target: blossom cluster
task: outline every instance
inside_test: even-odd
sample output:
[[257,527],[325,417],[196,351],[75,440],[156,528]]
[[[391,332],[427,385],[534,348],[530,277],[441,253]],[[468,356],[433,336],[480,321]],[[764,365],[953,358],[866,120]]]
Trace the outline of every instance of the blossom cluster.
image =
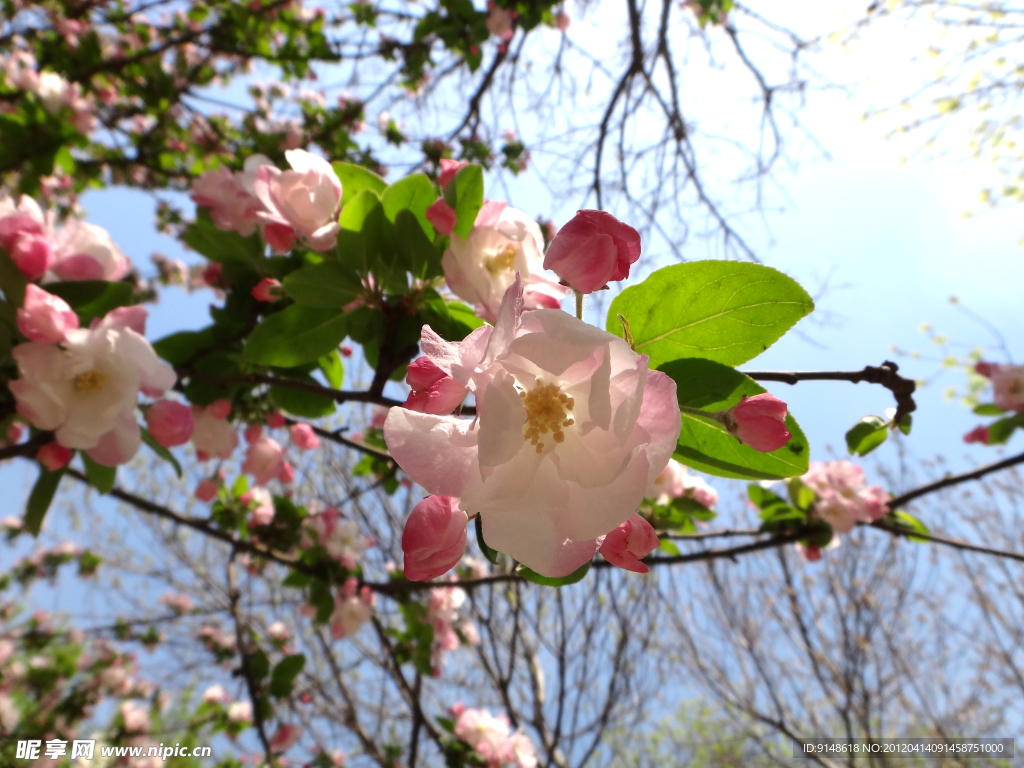
[[496,716],[483,709],[468,708],[456,703],[450,711],[456,719],[453,730],[455,736],[468,745],[484,760],[488,768],[500,768],[505,765],[514,768],[536,768],[538,762],[532,741],[521,729],[512,733],[508,719],[503,713]]
[[432,625],[434,632],[431,659],[435,677],[440,676],[444,652],[456,650],[463,641],[469,645],[478,645],[479,635],[474,624],[467,619],[459,616],[459,610],[466,601],[467,596],[464,590],[456,586],[432,588],[428,597],[426,620]]
[[847,533],[859,522],[869,523],[878,520],[888,512],[889,494],[877,485],[867,486],[863,469],[857,465],[845,460],[826,462],[812,462],[807,473],[801,479],[803,483],[814,491],[817,497],[814,507],[815,515],[826,522],[838,533]]

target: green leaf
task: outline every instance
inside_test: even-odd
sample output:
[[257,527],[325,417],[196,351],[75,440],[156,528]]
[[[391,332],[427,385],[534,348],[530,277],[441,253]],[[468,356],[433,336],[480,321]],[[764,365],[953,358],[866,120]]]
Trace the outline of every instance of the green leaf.
[[994,422],[989,425],[989,436],[988,445],[997,445],[1006,443],[1017,428],[1024,428],[1024,411],[1012,416],[1000,419]]
[[872,415],[861,418],[846,434],[846,441],[849,453],[861,456],[866,455],[885,442],[888,433],[887,422],[880,417]]
[[901,419],[898,428],[904,435],[909,435],[912,427],[912,414],[904,414]]
[[318,359],[318,366],[323,373],[330,387],[337,389],[341,389],[344,378],[344,366],[340,354],[336,350]]
[[484,325],[485,321],[478,317],[473,309],[462,303],[453,301],[446,303],[449,317],[449,341],[461,341],[474,330]]
[[367,189],[359,193],[343,208],[340,216],[337,248],[340,263],[352,271],[381,273],[382,269],[389,274],[379,275],[379,283],[386,283],[395,257],[393,245],[394,227],[386,218],[380,199],[375,192]]
[[572,573],[563,577],[547,577],[537,573],[522,565],[518,567],[517,573],[528,581],[545,586],[563,586],[573,584],[582,580],[590,570],[592,561],[589,561]]
[[415,276],[421,279],[427,279],[444,274],[441,265],[441,253],[427,235],[428,230],[424,229],[414,214],[406,210],[399,210],[394,221],[396,247],[404,262],[405,267]]
[[458,236],[467,237],[483,204],[484,196],[484,187],[482,169],[479,164],[472,163],[460,169],[445,191],[445,200],[457,213],[458,219],[453,231]]
[[435,186],[425,174],[412,174],[388,186],[381,194],[381,199],[386,216],[393,223],[397,223],[397,216],[403,210],[407,210],[416,217],[424,233],[430,233],[432,228],[425,215],[427,208],[436,201],[437,197]]
[[[787,416],[786,427],[792,436],[786,445],[772,453],[762,453],[740,443],[717,422],[684,412],[682,416],[682,428],[674,456],[680,462],[696,470],[722,477],[752,480],[774,480],[803,475],[807,471],[810,451],[806,437],[792,415]],[[676,381],[679,405],[710,411],[724,410],[737,404],[744,395],[751,396],[765,392],[756,382],[728,366],[702,359],[683,359],[664,364],[659,368]]]
[[297,571],[293,571],[282,581],[282,585],[288,587],[301,588],[311,584],[312,578],[306,574]]
[[341,202],[342,208],[359,193],[365,189],[371,190],[379,195],[384,192],[388,185],[384,179],[362,166],[341,162],[333,162],[332,166],[342,185],[342,197]]
[[199,331],[183,331],[165,337],[153,343],[153,347],[157,354],[166,361],[173,365],[180,365],[191,359],[198,351],[210,346],[216,341],[216,334],[213,326]]
[[233,231],[220,230],[213,224],[208,208],[198,207],[196,219],[185,228],[180,239],[194,250],[209,260],[220,263],[237,263],[250,266],[263,256],[265,247],[259,235],[255,234],[245,237]]
[[618,315],[622,314],[628,321],[636,352],[651,356],[650,367],[656,368],[669,361],[687,358],[703,358],[727,365],[739,365],[761,354],[799,320],[814,309],[813,301],[800,285],[783,273],[761,265],[729,261],[699,261],[666,267],[655,272],[641,284],[625,288],[611,303],[606,324],[609,333],[624,337]]
[[800,478],[794,477],[788,481],[788,489],[791,503],[797,508],[803,512],[807,512],[817,499],[817,494],[810,488],[804,484]]
[[337,310],[315,309],[297,305],[293,305],[264,319],[254,330],[245,343],[243,355],[251,363],[289,368],[313,361],[337,348],[346,335],[346,316]]
[[303,670],[305,663],[305,656],[301,654],[296,654],[284,658],[274,667],[268,691],[277,698],[283,698],[290,695],[295,679]]
[[124,282],[92,281],[69,281],[48,284],[46,288],[49,292],[63,299],[76,311],[83,327],[87,327],[95,317],[103,318],[111,309],[132,304],[133,290],[131,284]]
[[341,309],[352,302],[362,290],[361,281],[351,268],[337,262],[325,261],[318,264],[307,266],[293,272],[286,276],[283,281],[283,287],[288,296],[300,305],[321,309]]
[[974,407],[973,412],[974,414],[984,416],[997,416],[1005,413],[1007,409],[1004,409],[990,403],[980,404]]
[[1,247],[0,249],[0,286],[9,303],[16,308],[20,308],[24,301],[24,297],[27,281],[23,274]]
[[478,546],[484,556],[491,564],[498,564],[498,552],[487,545],[483,537],[481,516],[477,515],[475,519],[475,528]]
[[38,536],[44,519],[54,497],[64,472],[63,468],[55,471],[51,471],[41,467],[41,471],[28,500],[24,522],[24,529],[34,536]]
[[86,471],[86,477],[91,485],[104,494],[108,493],[113,489],[115,482],[117,468],[104,466],[96,462],[84,452],[81,455]]
[[661,540],[658,549],[669,556],[675,556],[680,554],[680,550],[671,539],[666,538]]
[[183,471],[181,466],[178,461],[170,451],[165,447],[159,444],[144,427],[141,431],[142,435],[142,439],[155,453],[166,461],[172,464],[179,479],[183,476]]
[[[926,535],[930,533],[929,528],[916,518],[904,511],[897,510],[883,517],[881,521],[889,523],[893,527]],[[910,541],[918,543],[928,543],[929,540],[918,536],[908,535],[906,538]]]
[[[282,410],[290,414],[307,418],[317,418],[332,415],[336,408],[335,401],[327,396],[283,386],[275,386],[270,388],[270,394],[276,405]],[[319,384],[309,375],[292,375],[288,378]]]
[[249,666],[254,678],[258,681],[266,677],[269,673],[270,669],[269,660],[265,652],[261,649],[257,649],[249,658]]
[[325,624],[329,620],[334,608],[334,599],[328,585],[324,582],[318,579],[310,583],[310,596],[309,603],[317,608],[317,612],[314,620],[317,625]]

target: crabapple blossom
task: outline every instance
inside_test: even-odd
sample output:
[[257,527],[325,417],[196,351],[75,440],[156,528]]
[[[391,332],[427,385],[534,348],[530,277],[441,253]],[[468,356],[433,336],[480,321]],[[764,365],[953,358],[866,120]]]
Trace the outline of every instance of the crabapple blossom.
[[130,701],[127,701],[122,704],[120,709],[124,724],[124,730],[129,733],[135,733],[144,734],[150,732],[151,724],[147,710],[142,706]]
[[468,518],[453,498],[438,496],[430,496],[417,504],[413,509],[405,525],[402,537],[402,547],[404,554],[403,572],[408,579],[415,581],[427,581],[445,573],[453,567],[464,554],[466,547]]
[[489,322],[495,322],[503,296],[519,274],[524,286],[525,309],[558,308],[568,290],[542,274],[544,258],[542,252],[544,241],[538,224],[524,213],[499,202],[486,201],[478,214],[472,229],[466,239],[454,234],[442,258],[442,265],[449,288],[461,299],[476,306],[478,315]]
[[292,483],[294,480],[295,474],[293,466],[288,462],[283,462],[281,469],[277,476],[278,481],[286,485]]
[[489,32],[494,36],[506,42],[512,38],[514,34],[513,24],[514,16],[514,12],[496,5],[495,0],[488,0],[487,5],[488,12],[485,24]]
[[307,246],[316,251],[325,251],[334,247],[339,229],[336,215],[342,196],[341,183],[330,164],[326,160],[303,150],[293,149],[284,153],[293,170],[281,171],[272,165],[262,165],[256,171],[254,185],[255,194],[265,209],[257,214],[264,223],[264,235],[271,247],[280,252],[288,249],[292,243],[286,243],[287,235],[303,238]]
[[991,437],[989,427],[980,425],[963,435],[963,442],[970,444],[971,443],[989,444]]
[[741,442],[760,452],[769,452],[779,449],[789,441],[791,435],[786,428],[785,423],[788,407],[784,402],[767,393],[761,393],[750,397],[746,396],[733,408],[720,414],[723,422],[729,431]]
[[847,533],[859,522],[870,523],[883,517],[888,511],[887,503],[890,497],[879,485],[867,487],[862,467],[845,460],[825,463],[811,462],[808,472],[800,479],[817,494],[818,499],[814,506],[815,515],[831,525],[837,533]]
[[269,491],[264,488],[254,488],[253,490],[243,495],[241,499],[243,504],[248,505],[255,503],[256,505],[252,512],[252,524],[255,526],[261,526],[268,525],[273,521],[275,510],[273,499]]
[[459,506],[469,514],[480,514],[485,542],[537,572],[549,577],[567,576],[593,557],[604,536],[633,516],[648,487],[669,461],[682,425],[673,381],[662,372],[648,370],[648,357],[635,354],[623,340],[560,311],[541,309],[523,314],[523,285],[518,279],[506,292],[495,327],[482,326],[460,343],[445,342],[428,326],[423,327],[421,349],[437,366],[475,393],[478,416],[472,421],[392,407],[383,434],[392,456],[412,480],[434,495],[459,497]]
[[275,302],[281,299],[283,295],[281,291],[282,285],[281,281],[268,277],[262,279],[251,291],[252,296],[258,301],[263,302]]
[[278,621],[270,625],[267,630],[268,636],[277,641],[285,641],[289,639],[291,635],[290,631],[282,622]]
[[205,702],[221,704],[227,704],[230,700],[230,698],[222,686],[217,684],[207,688],[201,699]]
[[340,639],[353,636],[372,616],[376,596],[364,585],[359,596],[353,595],[336,595],[335,600],[335,607],[330,619],[330,632],[333,639]]
[[16,205],[11,197],[5,192],[0,195],[0,245],[28,280],[36,280],[42,277],[49,269],[54,257],[52,228],[36,201],[27,196],[22,196]]
[[255,194],[254,182],[257,170],[262,166],[273,166],[272,160],[262,155],[253,155],[246,160],[241,173],[234,173],[224,168],[206,171],[193,182],[191,198],[196,204],[209,208],[211,218],[218,229],[229,231],[235,231],[244,236],[252,235],[260,221],[259,214],[264,208]]
[[19,331],[31,341],[53,344],[58,344],[64,341],[66,333],[79,327],[79,319],[77,315],[65,301],[33,284],[29,283],[26,287],[23,305],[17,312],[17,323]]
[[228,708],[227,716],[230,723],[244,723],[252,721],[252,706],[250,702],[246,701],[235,701]]
[[285,417],[278,411],[274,411],[266,417],[266,425],[270,428],[279,428],[285,426]]
[[194,607],[193,601],[186,595],[177,594],[169,591],[160,597],[158,602],[167,606],[173,611],[178,614],[186,614],[191,612]]
[[86,450],[95,461],[111,466],[129,460],[141,442],[141,434],[134,413],[140,391],[156,397],[174,384],[176,376],[172,368],[160,360],[146,339],[131,327],[146,310],[138,306],[136,313],[112,312],[90,329],[67,330],[63,349],[53,345],[33,342],[17,345],[11,352],[19,367],[19,378],[9,385],[20,415],[39,429],[55,431],[55,440],[66,447]]
[[458,382],[435,365],[429,358],[424,356],[416,359],[408,365],[407,381],[412,391],[403,405],[407,409],[423,413],[428,413],[441,415],[450,413],[462,403],[468,392],[467,388]]
[[54,471],[67,465],[71,460],[73,456],[73,452],[69,449],[54,442],[42,446],[36,454],[36,459],[45,467],[50,471]]
[[303,732],[302,727],[294,724],[281,724],[269,741],[269,747],[272,752],[277,753],[283,753],[292,747],[299,739]]
[[976,372],[990,379],[993,387],[993,402],[997,407],[1007,410],[1024,411],[1024,365],[1013,365],[979,362],[976,366]]
[[[306,528],[317,535],[316,542],[325,548],[329,556],[335,559],[347,569],[354,569],[364,550],[374,545],[372,539],[360,535],[358,524],[353,521],[342,519],[338,510],[333,507],[327,507],[323,512],[310,516],[306,521]],[[314,542],[308,538],[301,545],[307,547],[312,546]]]
[[555,13],[554,20],[555,26],[559,31],[564,32],[569,28],[571,20],[568,14],[564,10],[560,10]]
[[711,509],[718,503],[718,493],[704,479],[696,475],[689,474],[685,466],[674,459],[670,459],[666,466],[647,490],[646,497],[653,499],[660,505],[666,505],[671,498],[691,497],[701,505]]
[[319,447],[320,443],[320,439],[315,433],[310,425],[306,424],[295,424],[290,427],[289,433],[292,443],[301,450],[313,450]]
[[108,232],[101,227],[78,220],[72,220],[64,225],[56,237],[54,251],[54,260],[50,269],[59,279],[67,281],[84,280],[100,280],[113,281],[120,280],[129,271],[130,263],[111,238]]
[[190,439],[194,428],[193,414],[190,407],[178,402],[167,400],[160,400],[149,407],[146,412],[146,418],[148,429],[154,440],[161,445],[168,448],[184,444]]
[[203,461],[213,458],[229,458],[237,446],[239,441],[237,430],[227,419],[232,407],[229,400],[218,400],[205,407],[192,405],[194,426],[191,439],[199,459]]
[[639,573],[647,573],[650,569],[640,560],[659,546],[660,541],[652,526],[638,514],[634,513],[632,517],[607,535],[599,550],[606,560],[621,568]]
[[624,280],[629,274],[630,266],[638,260],[641,252],[641,240],[638,231],[605,212],[594,210],[581,210],[561,228],[550,244],[543,261],[544,268],[552,270],[570,287],[582,293],[590,293],[604,287],[610,282]]
[[442,188],[446,188],[460,170],[469,165],[469,162],[464,160],[459,161],[446,158],[440,159],[440,168],[441,172],[438,177],[437,181]]
[[195,498],[204,502],[209,502],[216,496],[220,486],[220,479],[209,478],[205,478],[198,483],[194,491]]
[[500,759],[501,750],[510,735],[510,726],[507,718],[503,713],[493,717],[487,710],[467,708],[458,717],[453,729],[455,736],[472,747],[478,754],[493,765]]
[[439,199],[426,209],[425,216],[439,234],[446,236],[451,235],[458,219],[456,211],[450,207],[444,199]]

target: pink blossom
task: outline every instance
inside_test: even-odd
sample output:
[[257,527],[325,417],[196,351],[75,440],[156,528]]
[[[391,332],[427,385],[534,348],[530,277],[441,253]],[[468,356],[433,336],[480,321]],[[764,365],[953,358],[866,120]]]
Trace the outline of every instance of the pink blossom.
[[0,245],[28,280],[38,280],[48,271],[53,260],[52,230],[38,204],[29,196],[22,196],[16,207],[13,200],[4,192],[0,198]]
[[221,685],[214,685],[207,688],[203,695],[202,700],[204,702],[222,704],[226,704],[231,700],[224,689]]
[[512,11],[497,6],[494,0],[488,0],[487,6],[488,12],[485,22],[488,31],[494,36],[506,42],[514,36],[513,21],[515,17]]
[[565,32],[570,26],[570,16],[562,10],[558,10],[555,14],[554,18],[555,26],[559,31]]
[[277,476],[281,471],[284,460],[283,450],[278,442],[268,437],[261,437],[250,445],[246,454],[246,458],[242,466],[242,471],[252,475],[256,484],[262,486]]
[[79,325],[79,317],[64,300],[30,283],[26,287],[23,306],[17,310],[17,325],[22,334],[31,341],[53,344],[63,343],[67,331],[77,329]]
[[[304,150],[292,149],[284,153],[293,170],[283,172],[270,165],[261,166],[256,172],[254,186],[255,194],[266,209],[258,214],[266,224],[290,227],[312,250],[325,251],[334,247],[339,227],[336,215],[342,195],[341,183],[330,164],[325,160]],[[275,237],[282,246],[279,232]]]
[[989,377],[993,387],[993,403],[1000,408],[1016,411],[1024,411],[1024,366],[1000,365],[994,366]]
[[341,355],[346,358],[352,356],[353,352],[352,348],[347,345],[342,345],[340,349]]
[[282,283],[278,280],[268,277],[262,279],[251,291],[253,297],[257,300],[263,302],[275,302],[281,299],[283,295],[281,291]]
[[330,632],[333,639],[340,639],[354,635],[372,616],[374,601],[372,593],[364,586],[365,594],[359,597],[338,595],[335,599],[335,607],[330,620]]
[[292,443],[301,450],[314,450],[319,447],[320,441],[311,426],[307,424],[295,424],[290,427],[289,432]]
[[404,555],[404,575],[412,581],[427,581],[445,573],[456,564],[465,552],[467,535],[466,530],[468,519],[465,512],[459,509],[456,501],[449,497],[431,496],[420,502],[413,509],[403,531],[402,544]]
[[441,158],[440,163],[441,174],[438,177],[438,184],[445,189],[461,169],[469,165],[469,162],[464,160],[454,160],[446,158]]
[[636,512],[631,518],[607,535],[600,549],[601,554],[611,563],[621,568],[639,573],[647,573],[650,569],[639,561],[660,545],[660,541],[652,526]]
[[266,425],[270,428],[279,428],[285,426],[285,417],[280,412],[275,410],[266,416]]
[[391,408],[383,433],[392,456],[412,480],[434,495],[456,497],[467,514],[479,514],[486,543],[545,576],[567,576],[593,557],[603,537],[630,518],[673,452],[681,426],[674,382],[664,373],[648,370],[648,357],[635,354],[624,341],[560,311],[541,309],[522,314],[523,287],[518,279],[505,295],[496,326],[478,328],[460,343],[447,343],[426,325],[422,332],[421,350],[441,369],[475,394],[478,412],[473,420],[419,413],[398,407]]
[[837,533],[847,533],[859,522],[872,522],[887,514],[889,495],[878,486],[867,487],[863,471],[858,465],[845,460],[826,463],[812,462],[807,473],[800,479],[814,491],[818,497],[813,510],[820,519],[830,524]]
[[194,428],[194,422],[191,409],[182,403],[166,400],[160,400],[149,407],[146,412],[146,419],[149,432],[156,442],[165,447],[172,447],[184,444],[190,439]]
[[39,429],[55,431],[55,441],[67,447],[88,450],[94,460],[104,463],[116,460],[120,463],[133,455],[141,442],[141,432],[134,415],[140,391],[157,397],[174,384],[176,377],[172,368],[160,360],[144,337],[122,322],[126,315],[111,313],[90,329],[67,330],[63,350],[53,345],[31,342],[16,346],[11,354],[18,363],[20,377],[9,385],[20,415]]
[[388,407],[377,405],[375,404],[371,410],[371,420],[369,426],[372,429],[382,429],[385,423],[389,412]]
[[455,736],[470,746],[484,759],[490,761],[499,759],[501,748],[510,736],[510,728],[508,720],[504,714],[495,717],[485,710],[471,708],[467,708],[459,715],[453,730]]
[[979,425],[967,433],[963,437],[963,441],[968,444],[972,443],[989,444],[991,437],[989,427]]
[[198,458],[205,461],[210,458],[229,458],[239,443],[238,431],[226,419],[232,407],[229,400],[218,400],[206,407],[192,406],[194,425],[192,441],[196,449]]
[[269,741],[270,750],[275,753],[283,753],[292,747],[299,739],[303,732],[302,727],[294,724],[281,724]]
[[638,260],[641,252],[641,240],[638,231],[605,212],[594,210],[580,210],[567,224],[562,227],[549,245],[543,264],[544,268],[552,270],[570,287],[583,293],[590,293],[606,286],[610,282],[624,280],[629,274],[630,266]]
[[428,220],[434,227],[439,234],[447,236],[451,234],[458,220],[458,216],[454,209],[452,209],[444,199],[438,199],[426,209],[425,215]]
[[289,462],[284,462],[278,475],[277,476],[278,481],[286,485],[292,483],[295,477],[295,472],[293,467]]
[[36,458],[39,462],[49,470],[54,471],[67,465],[73,456],[73,452],[69,449],[55,442],[51,442],[42,446],[37,453]]
[[191,613],[194,608],[194,603],[188,596],[168,591],[159,598],[158,602],[167,606],[176,613],[181,614]]
[[[372,545],[372,540],[360,534],[358,524],[353,521],[343,519],[335,507],[328,507],[322,512],[306,519],[306,528],[316,536],[315,543],[323,546],[329,555],[337,560],[344,567],[350,570],[355,568],[363,552]],[[314,541],[308,541],[302,545],[308,547],[313,545]]]
[[476,306],[477,315],[494,324],[503,296],[519,274],[524,286],[524,309],[546,308],[557,309],[568,290],[543,274],[543,238],[538,224],[523,212],[507,207],[505,203],[486,201],[475,221],[473,229],[466,238],[454,235],[442,258],[442,265],[449,288],[461,299]]
[[119,280],[129,271],[130,262],[113,241],[106,229],[78,220],[74,220],[67,223],[57,235],[55,246],[54,261],[50,269],[62,280],[99,280],[114,281]]
[[209,478],[205,478],[197,485],[194,491],[195,498],[204,502],[208,502],[215,498],[220,488],[220,483],[219,479]]
[[270,625],[267,630],[268,636],[275,640],[283,642],[289,639],[291,635],[290,631],[282,622],[278,621]]
[[121,706],[121,713],[124,724],[124,730],[129,733],[136,733],[143,734],[148,733],[151,727],[150,721],[147,710],[143,707],[131,701],[126,701]]
[[788,409],[787,404],[768,393],[762,393],[751,397],[744,396],[741,402],[724,414],[725,422],[730,432],[741,442],[761,452],[769,452],[779,449],[789,441],[791,435],[786,428],[785,421]]
[[243,497],[243,503],[250,505],[256,503],[252,513],[252,524],[255,526],[261,526],[270,525],[273,520],[275,513],[275,509],[272,496],[265,488],[255,488]]
[[450,413],[458,407],[466,397],[468,390],[436,366],[429,358],[424,356],[413,361],[408,367],[407,382],[412,390],[402,407],[415,411],[441,415]]
[[193,182],[191,198],[197,204],[209,208],[211,218],[218,229],[237,232],[245,236],[252,235],[260,220],[259,214],[264,208],[255,195],[254,185],[256,172],[262,165],[272,166],[270,159],[262,155],[254,155],[246,160],[243,171],[236,174],[224,168],[206,171]]
[[246,443],[252,443],[260,439],[263,435],[262,425],[254,423],[247,426],[243,433]]
[[21,442],[26,430],[25,425],[19,422],[12,422],[9,426],[7,432],[7,441],[11,444],[17,444]]
[[230,723],[246,723],[252,721],[252,706],[250,702],[246,701],[238,701],[232,703],[228,708],[227,716]]

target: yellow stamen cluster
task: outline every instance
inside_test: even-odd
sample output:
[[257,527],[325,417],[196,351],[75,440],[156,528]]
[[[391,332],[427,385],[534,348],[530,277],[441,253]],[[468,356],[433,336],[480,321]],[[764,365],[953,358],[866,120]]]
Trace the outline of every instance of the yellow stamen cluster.
[[485,259],[485,264],[486,268],[491,274],[495,274],[500,271],[512,270],[517,250],[513,245],[509,244]]
[[74,386],[77,391],[83,394],[91,394],[100,391],[104,386],[108,378],[108,374],[98,369],[93,369],[78,375],[74,378]]
[[561,393],[559,387],[553,384],[543,384],[538,381],[532,390],[519,392],[527,417],[524,432],[524,439],[529,440],[539,455],[544,449],[544,443],[540,441],[546,433],[551,432],[554,443],[562,443],[565,438],[562,428],[574,424],[574,420],[568,413],[574,409],[574,399]]

